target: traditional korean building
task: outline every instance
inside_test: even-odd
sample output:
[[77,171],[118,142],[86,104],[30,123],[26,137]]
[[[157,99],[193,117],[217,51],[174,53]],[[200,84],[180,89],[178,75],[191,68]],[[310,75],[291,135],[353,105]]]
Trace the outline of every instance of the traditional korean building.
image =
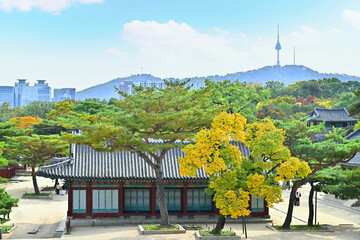
[[[360,152],[357,152],[355,156],[351,159],[350,160],[350,161],[346,163],[342,163],[341,166],[344,168],[355,169],[359,167],[360,165]],[[351,140],[360,138],[360,128],[359,128],[348,135],[344,137],[347,140]]]
[[0,177],[5,178],[6,178],[10,179],[16,175],[16,171],[19,169],[25,169],[25,167],[21,164],[17,163],[19,162],[13,162],[15,163],[11,163],[6,166],[0,167]]
[[[160,215],[156,200],[155,173],[138,155],[127,151],[118,152],[98,152],[86,145],[72,145],[69,159],[59,163],[39,168],[38,175],[54,179],[64,179],[68,187],[68,216],[74,218],[90,217],[95,218],[99,217],[142,216],[150,217]],[[198,170],[195,177],[180,176],[178,158],[185,156],[180,148],[169,150],[164,159],[162,165],[165,186],[167,207],[170,215],[175,215],[182,218],[197,215],[205,215],[214,216],[218,214],[217,210],[211,196],[204,192],[209,182],[209,178],[203,169]],[[249,204],[252,216],[268,217],[268,208],[263,198],[258,198],[251,196]],[[251,150],[241,143],[233,143],[238,146],[244,157],[249,156]]]
[[314,109],[310,115],[307,120],[309,126],[312,122],[315,126],[322,122],[325,122],[325,127],[330,128],[334,126],[335,127],[343,127],[354,126],[359,119],[358,117],[351,117],[345,108],[325,109],[327,108],[314,108]]

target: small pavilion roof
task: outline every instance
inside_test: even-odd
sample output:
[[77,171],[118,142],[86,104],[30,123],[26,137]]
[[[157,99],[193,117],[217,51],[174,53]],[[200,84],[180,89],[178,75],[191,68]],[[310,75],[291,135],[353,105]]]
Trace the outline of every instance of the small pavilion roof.
[[307,121],[316,122],[323,122],[321,121],[330,122],[355,122],[359,120],[359,118],[357,117],[351,117],[345,108],[325,109],[327,108],[314,108],[314,109],[308,118]]
[[[84,145],[77,145],[73,144],[72,147],[73,158],[51,165],[40,167],[37,173],[40,176],[52,178],[97,180],[155,180],[155,171],[142,159],[135,153],[132,153],[128,151],[102,152],[95,151],[92,147]],[[204,168],[197,170],[195,177],[181,176],[180,173],[178,159],[180,157],[184,157],[185,155],[180,148],[169,149],[162,162],[163,176],[164,180],[208,180],[209,176],[205,173]],[[244,157],[250,156],[250,149],[242,143],[232,141],[232,144],[238,146]]]

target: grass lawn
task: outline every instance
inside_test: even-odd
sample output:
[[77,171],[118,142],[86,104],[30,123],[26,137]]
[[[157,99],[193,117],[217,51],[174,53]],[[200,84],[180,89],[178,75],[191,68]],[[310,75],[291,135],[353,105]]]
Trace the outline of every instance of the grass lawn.
[[198,232],[201,234],[199,235],[204,236],[235,236],[235,232],[227,230],[222,230],[220,234],[215,234],[209,233],[212,231],[202,230]]
[[158,224],[153,224],[155,225],[142,225],[145,231],[146,230],[161,230],[159,231],[164,230],[179,230],[179,229],[178,225],[173,225],[175,224],[170,225],[173,227],[171,228],[160,228]]
[[280,226],[273,226],[276,230],[280,231],[285,230],[327,230],[326,227],[320,226],[322,225],[316,225],[309,227],[311,226],[303,225],[292,225],[291,224],[290,229],[284,229]]
[[22,196],[48,196],[51,194],[49,193],[42,193],[38,194],[32,193],[26,193]]
[[55,187],[47,186],[45,187],[43,187],[41,191],[51,191],[55,190]]
[[0,225],[0,228],[2,228],[2,232],[7,232],[14,226],[10,225]]

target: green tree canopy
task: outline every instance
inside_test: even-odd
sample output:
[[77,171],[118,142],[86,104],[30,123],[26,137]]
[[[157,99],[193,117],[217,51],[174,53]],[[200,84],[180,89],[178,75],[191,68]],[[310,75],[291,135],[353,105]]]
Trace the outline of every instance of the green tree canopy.
[[61,126],[60,126],[59,122],[58,122],[54,120],[50,120],[44,119],[37,123],[31,125],[32,132],[33,134],[42,135],[46,135],[61,134],[61,132],[69,132],[69,130]]
[[0,188],[0,215],[9,215],[11,211],[12,207],[16,207],[18,202],[18,199],[12,197],[6,193],[5,188]]
[[[346,140],[343,138],[344,130],[333,128],[333,130],[326,135],[326,141],[318,142],[312,140],[313,134],[324,132],[324,123],[316,126],[307,127],[306,121],[276,121],[277,126],[283,128],[286,132],[284,145],[288,147],[292,156],[296,157],[308,163],[312,171],[307,178],[295,181],[292,188],[289,201],[287,216],[282,227],[286,228],[290,227],[295,196],[295,194],[298,188],[307,182],[311,182],[311,177],[319,171],[326,168],[335,166],[338,164],[347,162],[353,157],[360,148],[360,139],[352,140]],[[309,208],[309,219],[308,224],[313,225],[313,207],[310,203]],[[308,201],[312,203],[312,198]],[[315,191],[312,187],[311,192]]]
[[68,155],[69,147],[68,142],[61,139],[61,136],[57,135],[34,135],[28,136],[6,137],[6,153],[14,159],[19,159],[22,163],[26,164],[30,164],[32,169],[32,177],[35,194],[39,194],[40,192],[37,184],[36,177],[35,167],[44,164],[44,162],[51,159],[56,155]]
[[357,90],[357,91],[354,92],[358,100],[357,102],[351,105],[350,106],[348,110],[351,115],[355,115],[359,116],[360,114],[360,86]]
[[337,166],[326,168],[319,171],[315,174],[311,176],[311,181],[319,183],[315,186],[315,190],[330,194],[333,194],[343,200],[356,199],[360,198],[360,168],[354,169],[347,169],[345,170],[341,169],[340,165]]
[[228,108],[228,112],[233,113],[239,113],[246,117],[250,122],[255,121],[256,108],[258,103],[262,101],[266,101],[270,98],[270,94],[269,90],[256,83],[242,83],[237,80],[233,82],[227,80],[220,82],[213,82],[209,80],[205,81],[207,87],[214,89],[211,95],[211,100],[216,104],[223,105]]
[[29,129],[17,129],[15,128],[18,123],[18,121],[12,122],[9,121],[4,123],[0,122],[0,141],[4,141],[6,136],[11,137],[16,136],[27,135],[32,131]]
[[46,119],[46,115],[53,109],[55,109],[55,104],[54,102],[42,101],[34,101],[30,103],[21,108],[21,112],[19,116],[16,117],[23,117],[27,116],[38,117],[42,119]]

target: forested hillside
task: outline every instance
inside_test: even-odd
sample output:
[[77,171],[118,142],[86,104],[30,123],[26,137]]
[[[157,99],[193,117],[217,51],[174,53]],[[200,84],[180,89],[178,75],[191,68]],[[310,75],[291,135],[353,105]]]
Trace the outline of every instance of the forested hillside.
[[[228,80],[233,81],[238,80],[241,82],[259,82],[264,84],[270,81],[278,81],[284,83],[285,86],[301,81],[305,80],[329,78],[336,78],[342,81],[360,81],[360,77],[346,75],[344,74],[338,74],[320,73],[304,66],[298,65],[286,65],[281,67],[273,66],[268,66],[258,69],[244,72],[240,72],[229,74],[222,76],[217,75],[202,77],[188,77],[193,81],[204,81],[205,79],[209,79],[215,82],[219,81]],[[118,95],[114,88],[124,81],[145,81],[149,82],[162,80],[161,79],[148,74],[141,74],[122,78],[117,78],[105,83],[88,88],[82,91],[77,92],[76,100],[82,100],[90,98],[96,98],[109,100],[111,98],[118,98]],[[181,79],[169,78],[169,80],[185,80],[189,78]]]

